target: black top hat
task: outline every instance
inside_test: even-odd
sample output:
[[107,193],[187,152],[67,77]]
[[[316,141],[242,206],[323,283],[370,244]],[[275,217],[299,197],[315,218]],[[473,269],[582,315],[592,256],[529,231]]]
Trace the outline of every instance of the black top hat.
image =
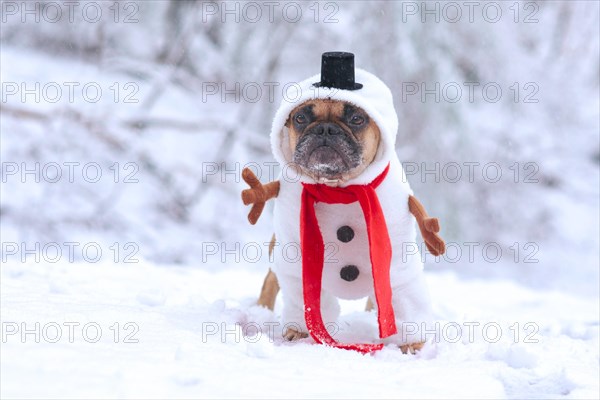
[[344,90],[360,90],[364,85],[355,82],[354,57],[354,53],[342,52],[326,52],[322,54],[321,77],[321,81],[313,84],[314,86],[319,87],[336,88]]

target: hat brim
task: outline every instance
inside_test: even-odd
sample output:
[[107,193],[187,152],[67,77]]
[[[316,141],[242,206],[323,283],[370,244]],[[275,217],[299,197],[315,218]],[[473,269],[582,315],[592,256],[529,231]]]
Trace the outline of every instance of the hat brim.
[[325,87],[334,89],[347,90],[358,90],[362,88],[363,86],[363,84],[359,83],[353,83],[353,86],[349,87],[343,87],[345,88],[327,86],[325,85],[321,82],[316,82],[312,84],[314,85],[312,86],[319,87]]

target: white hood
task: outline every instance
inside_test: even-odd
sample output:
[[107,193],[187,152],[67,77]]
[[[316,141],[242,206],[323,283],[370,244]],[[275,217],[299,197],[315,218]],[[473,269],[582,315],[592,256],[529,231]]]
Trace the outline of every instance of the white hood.
[[[398,119],[394,108],[392,95],[390,90],[382,81],[372,74],[360,69],[355,69],[356,82],[363,84],[362,88],[358,90],[345,90],[334,88],[314,87],[313,84],[320,81],[320,75],[318,74],[298,84],[290,86],[286,93],[274,118],[270,136],[273,155],[282,166],[292,162],[292,155],[287,143],[289,143],[288,133],[285,124],[292,110],[306,101],[317,99],[331,99],[349,102],[363,109],[378,126],[381,133],[381,140],[377,154],[371,165],[359,176],[347,182],[343,186],[355,184],[368,184],[379,175],[392,160],[397,159],[395,151],[395,143],[398,126]],[[300,182],[317,183],[307,176],[302,176]]]

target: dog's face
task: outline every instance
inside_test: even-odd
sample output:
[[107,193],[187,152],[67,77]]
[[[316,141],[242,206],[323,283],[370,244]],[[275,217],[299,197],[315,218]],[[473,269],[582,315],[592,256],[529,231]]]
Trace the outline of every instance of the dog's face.
[[332,185],[337,185],[360,175],[374,159],[380,142],[380,131],[375,123],[364,110],[347,102],[325,99],[316,99],[304,103],[294,109],[289,116],[286,126],[289,130],[289,144],[294,164],[298,166],[302,173],[320,182]]

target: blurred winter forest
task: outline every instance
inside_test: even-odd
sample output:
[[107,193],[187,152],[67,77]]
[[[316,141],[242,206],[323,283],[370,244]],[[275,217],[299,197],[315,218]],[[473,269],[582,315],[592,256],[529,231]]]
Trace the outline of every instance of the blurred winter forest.
[[[135,243],[140,247],[136,257],[165,265],[182,264],[197,268],[267,268],[266,252],[259,262],[238,262],[231,256],[202,254],[211,241],[234,249],[235,243],[268,242],[272,231],[270,213],[266,211],[256,226],[249,226],[239,192],[246,187],[238,175],[244,165],[254,162],[263,168],[262,180],[266,182],[272,161],[268,133],[284,87],[319,72],[321,52],[337,50],[355,52],[356,65],[377,74],[393,91],[400,122],[396,151],[409,172],[408,180],[430,214],[440,218],[444,239],[457,245],[444,260],[426,259],[428,271],[452,270],[466,277],[505,277],[530,285],[598,294],[600,148],[599,143],[599,3],[595,1],[502,2],[480,2],[471,15],[463,2],[457,2],[461,17],[443,2],[361,1],[329,2],[217,3],[190,1],[79,2],[71,21],[62,2],[1,2],[1,154],[3,167],[0,215],[2,242],[31,243],[63,242]],[[64,176],[55,183],[14,172],[14,168],[32,168],[58,162]],[[33,88],[55,82],[63,91],[61,99],[54,101],[54,85],[37,100],[34,94],[22,96],[22,87]],[[81,178],[81,166],[91,162],[99,164],[104,177],[94,184]],[[80,88],[93,81],[103,89],[98,102],[89,101]],[[503,251],[499,261],[493,249],[481,254],[487,243],[497,244]],[[66,163],[76,163],[73,183],[66,176]],[[33,14],[23,14],[23,7],[39,7],[39,22]],[[103,16],[96,22],[89,22],[98,10],[86,4],[98,4]],[[78,83],[70,100],[67,82]],[[56,5],[62,10],[62,17],[54,22]],[[475,243],[471,260],[467,243]],[[502,15],[494,22],[497,6]]]

